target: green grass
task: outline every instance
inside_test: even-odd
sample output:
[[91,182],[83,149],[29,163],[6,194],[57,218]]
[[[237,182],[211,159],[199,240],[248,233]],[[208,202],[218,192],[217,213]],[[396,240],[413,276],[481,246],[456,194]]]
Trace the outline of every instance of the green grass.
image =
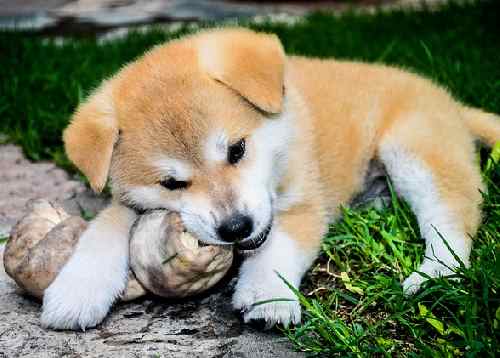
[[[471,269],[458,269],[460,281],[435,279],[414,297],[406,298],[402,295],[400,281],[416,268],[423,255],[423,245],[419,238],[415,220],[405,204],[394,200],[390,207],[381,212],[367,209],[344,211],[344,219],[332,227],[324,242],[321,258],[305,282],[301,301],[305,311],[303,325],[284,331],[297,348],[313,355],[396,356],[495,356],[500,354],[499,236],[500,220],[500,165],[488,164],[488,151],[481,150],[484,176],[489,185],[489,192],[485,196],[483,224],[474,244]],[[265,24],[248,26],[279,34],[288,53],[324,57],[335,57],[393,64],[422,74],[447,87],[456,99],[500,114],[500,48],[498,20],[500,16],[500,1],[489,1],[465,5],[450,5],[445,11],[414,13],[399,12],[364,16],[349,14],[339,17],[323,13],[312,14],[304,22],[291,26]],[[143,34],[132,34],[124,39],[100,45],[93,38],[75,39],[60,45],[21,33],[0,33],[0,130],[12,141],[21,145],[31,159],[53,159],[60,165],[71,169],[61,147],[61,131],[78,102],[104,78],[154,45],[187,32],[182,28],[179,32],[167,34],[159,30]]]

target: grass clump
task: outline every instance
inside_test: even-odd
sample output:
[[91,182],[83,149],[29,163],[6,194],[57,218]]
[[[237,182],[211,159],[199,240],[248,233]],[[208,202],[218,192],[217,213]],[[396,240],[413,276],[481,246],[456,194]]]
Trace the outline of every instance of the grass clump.
[[496,163],[483,172],[489,183],[489,191],[484,196],[484,221],[474,242],[470,268],[460,267],[454,275],[458,280],[439,278],[426,283],[421,291],[412,297],[404,297],[400,282],[417,268],[424,252],[423,243],[419,236],[415,219],[408,207],[394,197],[390,206],[382,211],[372,209],[356,210],[344,209],[342,221],[332,227],[323,244],[322,256],[309,277],[305,293],[299,295],[306,318],[301,326],[285,331],[296,347],[313,355],[394,356],[430,356],[434,357],[469,356],[497,356],[500,351],[499,339],[500,335],[500,246],[498,231],[500,224],[500,188],[496,183],[500,183],[500,165]]
[[[344,209],[342,220],[332,227],[324,242],[321,258],[304,283],[303,294],[298,293],[304,309],[303,325],[283,331],[297,348],[312,355],[369,356],[498,356],[500,352],[499,242],[500,212],[500,165],[488,159],[488,151],[482,150],[483,174],[489,190],[485,197],[483,222],[474,244],[470,268],[456,270],[460,280],[433,279],[416,296],[403,297],[400,282],[419,266],[424,251],[415,219],[406,205],[395,198],[384,211]],[[479,1],[474,3],[451,4],[439,12],[426,11],[415,13],[401,11],[371,15],[346,14],[339,17],[326,13],[315,13],[293,26],[274,24],[244,24],[255,29],[277,33],[289,54],[380,62],[405,68],[428,77],[446,87],[458,99],[469,105],[500,113],[500,47],[498,39],[498,20],[500,16],[500,1]],[[62,44],[17,32],[0,32],[0,132],[22,147],[28,157],[35,160],[50,159],[67,168],[71,168],[63,152],[61,134],[77,104],[104,79],[154,45],[189,32],[186,27],[171,34],[157,30],[143,34],[133,33],[122,39],[101,44],[94,38],[73,39]]]

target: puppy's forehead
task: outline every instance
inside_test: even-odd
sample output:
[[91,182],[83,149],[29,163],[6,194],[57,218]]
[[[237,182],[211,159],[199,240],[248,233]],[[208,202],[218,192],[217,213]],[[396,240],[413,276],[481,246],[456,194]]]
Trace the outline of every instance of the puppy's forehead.
[[126,67],[119,76],[117,85],[114,90],[114,99],[120,127],[131,143],[142,148],[148,153],[163,154],[170,158],[190,161],[201,165],[207,158],[208,147],[213,146],[212,154],[220,154],[222,138],[230,141],[248,134],[264,120],[262,114],[255,110],[249,103],[223,84],[209,77],[200,66],[196,49],[180,42],[155,49],[141,59]]

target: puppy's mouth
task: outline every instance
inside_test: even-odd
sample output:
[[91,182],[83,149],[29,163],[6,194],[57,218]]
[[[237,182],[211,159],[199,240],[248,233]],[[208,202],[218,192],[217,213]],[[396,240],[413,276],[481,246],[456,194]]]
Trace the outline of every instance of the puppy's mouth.
[[268,225],[256,236],[236,243],[235,245],[237,249],[243,251],[250,250],[254,250],[260,247],[267,239],[270,232],[272,228],[272,219],[271,219]]

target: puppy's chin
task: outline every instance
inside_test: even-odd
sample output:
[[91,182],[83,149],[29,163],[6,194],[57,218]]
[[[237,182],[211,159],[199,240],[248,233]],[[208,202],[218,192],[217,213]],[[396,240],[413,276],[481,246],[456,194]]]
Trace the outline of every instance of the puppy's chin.
[[245,251],[254,250],[258,248],[264,244],[268,237],[270,233],[272,228],[273,222],[272,217],[268,225],[258,234],[251,237],[242,241],[235,243],[236,248],[241,251]]

